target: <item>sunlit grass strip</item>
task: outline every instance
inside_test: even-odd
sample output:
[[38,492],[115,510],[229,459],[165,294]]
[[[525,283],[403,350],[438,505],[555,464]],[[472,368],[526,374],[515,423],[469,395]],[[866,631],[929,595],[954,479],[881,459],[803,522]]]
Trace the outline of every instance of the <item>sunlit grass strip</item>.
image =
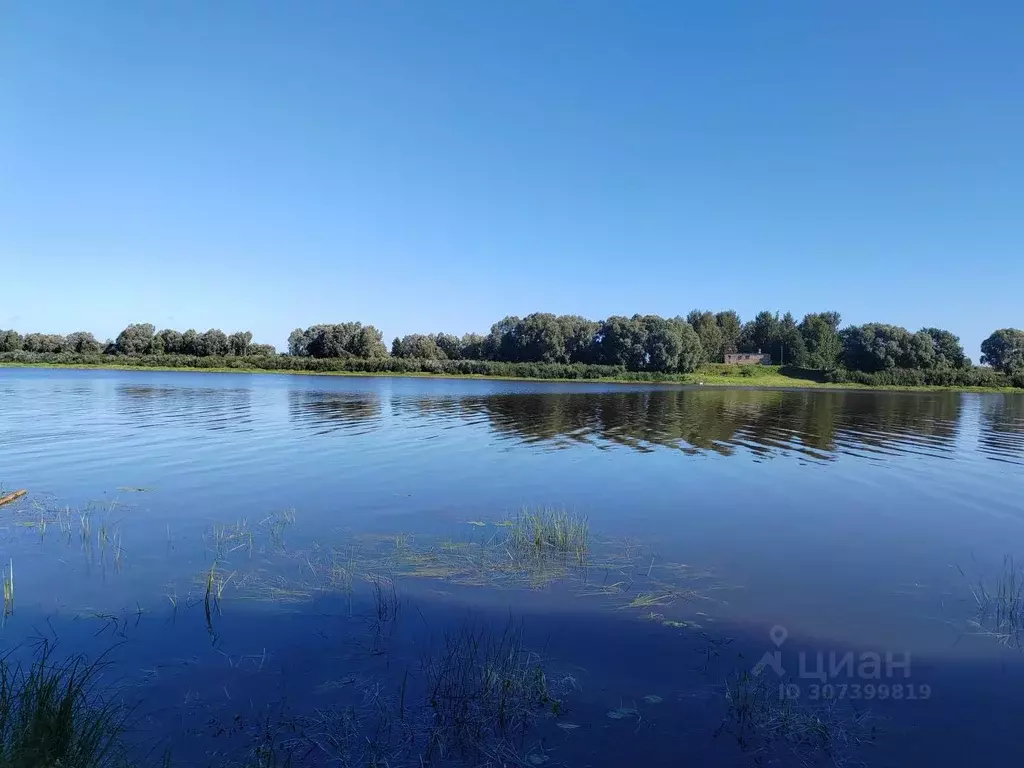
[[125,764],[121,740],[128,712],[114,702],[96,696],[95,684],[103,667],[102,662],[87,663],[80,655],[58,664],[52,660],[53,647],[46,643],[29,668],[12,664],[9,659],[0,659],[0,766],[99,768]]

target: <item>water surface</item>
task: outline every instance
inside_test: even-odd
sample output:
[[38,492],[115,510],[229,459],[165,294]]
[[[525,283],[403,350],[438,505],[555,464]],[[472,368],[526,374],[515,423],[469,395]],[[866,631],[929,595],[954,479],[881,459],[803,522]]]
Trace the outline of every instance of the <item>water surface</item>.
[[[112,635],[145,637],[121,649],[126,676],[144,666],[153,699],[174,694],[192,709],[229,708],[266,677],[237,681],[240,658],[274,658],[276,682],[300,698],[353,661],[351,653],[312,662],[310,649],[334,634],[319,624],[327,594],[286,602],[240,599],[250,572],[299,579],[303,554],[334,542],[412,537],[417,541],[486,538],[524,507],[562,507],[587,515],[594,538],[630,558],[637,584],[665,573],[685,574],[694,595],[645,609],[622,607],[632,596],[583,595],[556,582],[514,589],[406,577],[399,582],[434,634],[473,611],[494,622],[512,612],[586,682],[575,695],[577,729],[556,731],[553,756],[566,765],[610,765],[641,758],[652,764],[674,764],[680,756],[741,761],[724,738],[712,739],[723,678],[776,648],[768,634],[773,626],[786,628],[786,655],[873,650],[913,659],[911,682],[932,681],[930,701],[873,702],[890,724],[868,755],[872,764],[893,765],[928,754],[931,764],[991,764],[1024,754],[1001,716],[980,717],[978,707],[997,712],[1009,680],[1017,680],[1020,651],[969,633],[971,579],[997,573],[1004,555],[1021,551],[1024,517],[1024,397],[1015,395],[759,390],[428,379],[12,369],[0,371],[0,484],[32,491],[27,502],[5,512],[1,556],[15,560],[17,607],[3,629],[5,648],[25,642],[49,621],[67,645],[91,645]],[[226,589],[214,639],[200,618],[201,575],[217,557],[210,543],[217,525],[243,526],[270,544],[220,555],[221,568],[238,573]],[[188,697],[201,684],[160,673],[171,660],[192,659],[210,686],[211,669],[224,676],[222,701]],[[656,694],[659,704],[627,725],[605,715],[623,703]],[[82,511],[91,519],[87,543],[82,541]],[[65,534],[52,511],[64,507]],[[608,574],[587,574],[607,586]],[[652,615],[689,627],[666,626]]]

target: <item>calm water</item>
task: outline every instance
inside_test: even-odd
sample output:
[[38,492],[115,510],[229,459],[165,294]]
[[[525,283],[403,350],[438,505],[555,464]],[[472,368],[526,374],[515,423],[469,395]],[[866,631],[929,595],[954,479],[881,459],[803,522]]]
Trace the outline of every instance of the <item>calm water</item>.
[[[272,700],[322,708],[372,676],[390,691],[429,640],[466,621],[497,624],[513,616],[554,667],[571,675],[564,718],[542,718],[522,748],[532,764],[598,765],[677,764],[691,760],[742,765],[757,759],[727,734],[713,735],[726,710],[723,681],[778,649],[790,679],[796,677],[799,656],[875,652],[911,659],[909,676],[870,682],[930,687],[928,700],[856,701],[878,717],[875,742],[855,757],[871,765],[993,765],[1024,756],[1017,734],[1021,651],[972,630],[971,582],[997,577],[1005,554],[1024,554],[1024,396],[730,390],[445,380],[0,369],[0,485],[31,490],[25,501],[0,511],[0,556],[16,568],[16,607],[2,630],[4,648],[27,647],[40,635],[57,635],[64,649],[96,651],[112,645],[117,680],[142,698],[146,738],[172,747],[182,764],[219,764],[244,736],[212,723],[251,716]],[[583,577],[497,584],[447,573],[404,574],[395,581],[405,605],[388,653],[360,638],[361,590],[340,607],[336,590],[309,588],[324,549],[370,548],[356,575],[387,547],[493,541],[519,509],[549,506],[586,514],[601,561]],[[215,559],[226,584],[211,621],[204,616],[204,577]],[[796,679],[804,707],[816,680]],[[640,606],[637,595],[664,599]]]

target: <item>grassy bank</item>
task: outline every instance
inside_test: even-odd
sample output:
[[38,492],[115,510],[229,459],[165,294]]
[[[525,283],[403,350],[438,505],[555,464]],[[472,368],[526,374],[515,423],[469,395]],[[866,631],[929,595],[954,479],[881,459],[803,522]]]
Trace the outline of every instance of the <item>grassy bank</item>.
[[688,375],[629,371],[617,366],[570,364],[514,363],[471,360],[418,360],[401,358],[365,359],[320,359],[279,356],[213,357],[162,356],[116,357],[101,355],[0,353],[0,367],[15,367],[240,373],[489,379],[531,381],[609,383],[662,383],[688,385],[765,388],[853,389],[903,391],[1022,392],[1007,376],[989,371],[967,371],[959,375],[960,383],[931,384],[912,382],[927,381],[918,371],[899,371],[876,374],[849,373],[840,375],[783,366],[736,366],[708,363]]

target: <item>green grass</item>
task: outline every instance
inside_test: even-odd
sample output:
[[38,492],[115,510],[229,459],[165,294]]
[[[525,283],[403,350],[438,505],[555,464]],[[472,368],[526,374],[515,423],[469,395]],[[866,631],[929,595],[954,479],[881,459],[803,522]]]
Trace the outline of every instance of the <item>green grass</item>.
[[522,376],[471,374],[448,374],[425,372],[386,372],[277,370],[250,368],[197,368],[162,366],[120,365],[115,363],[91,364],[27,363],[0,362],[0,368],[39,368],[104,369],[127,371],[147,371],[209,373],[230,373],[282,375],[378,377],[399,378],[417,377],[428,378],[500,380],[584,383],[641,384],[659,383],[719,387],[723,386],[774,389],[804,389],[933,392],[1024,393],[1020,388],[1010,387],[906,386],[848,383],[829,383],[782,373],[781,366],[749,366],[758,370],[756,375],[743,375],[742,370],[748,366],[704,365],[691,374],[661,374],[657,375],[629,374],[596,378],[553,378]]
[[572,555],[578,562],[585,562],[590,542],[588,521],[586,517],[575,512],[542,508],[533,510],[525,509],[506,528],[506,537],[503,543],[511,553],[543,555],[550,554]]
[[97,694],[96,684],[104,667],[102,662],[87,663],[83,657],[76,656],[62,662],[53,661],[53,646],[45,643],[29,667],[13,664],[8,658],[0,659],[0,768],[103,768],[127,765],[121,740],[129,712],[116,703]]

